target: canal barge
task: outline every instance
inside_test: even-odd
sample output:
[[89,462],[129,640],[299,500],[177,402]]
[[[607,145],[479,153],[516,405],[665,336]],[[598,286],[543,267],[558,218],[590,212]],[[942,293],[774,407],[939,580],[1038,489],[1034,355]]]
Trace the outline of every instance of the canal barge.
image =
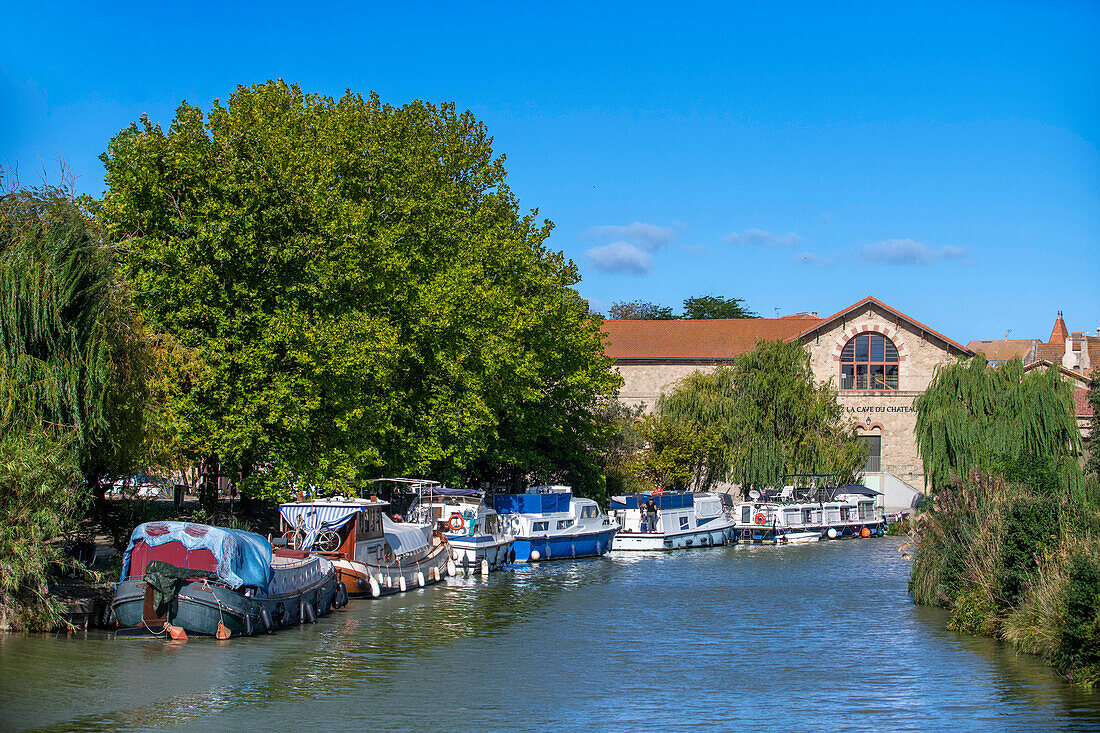
[[514,560],[520,563],[580,558],[603,555],[609,550],[618,528],[602,513],[595,501],[573,496],[570,486],[533,486],[523,493],[494,496],[494,508],[502,517],[508,530],[514,537]]
[[719,495],[703,492],[659,491],[611,497],[609,516],[618,529],[612,544],[612,550],[664,550],[721,546],[729,543],[734,522],[726,513]]
[[451,549],[451,557],[459,571],[464,573],[479,572],[484,575],[500,569],[507,563],[514,562],[513,537],[508,532],[500,515],[485,503],[482,492],[472,489],[452,489],[435,482],[426,482],[408,513],[409,521],[415,523],[433,523],[446,538]]
[[163,521],[143,524],[134,529],[123,557],[122,572],[111,606],[120,629],[115,636],[168,636],[179,639],[195,634],[224,638],[243,636],[312,621],[347,602],[346,589],[337,581],[331,561],[305,553],[273,548],[268,539],[254,533],[186,522]]
[[286,545],[326,558],[334,565],[337,578],[344,583],[351,595],[377,597],[435,584],[456,570],[447,538],[428,523],[409,523],[390,517],[392,505],[376,496],[355,498],[335,496],[316,500],[285,503],[278,506]]
[[735,504],[732,511],[734,521],[733,536],[735,542],[754,544],[790,544],[818,539],[839,539],[857,537],[881,536],[886,533],[887,524],[882,508],[877,506],[875,498],[880,493],[858,484],[849,484],[841,487],[800,489],[788,485],[774,497],[755,490],[750,492],[749,500]]

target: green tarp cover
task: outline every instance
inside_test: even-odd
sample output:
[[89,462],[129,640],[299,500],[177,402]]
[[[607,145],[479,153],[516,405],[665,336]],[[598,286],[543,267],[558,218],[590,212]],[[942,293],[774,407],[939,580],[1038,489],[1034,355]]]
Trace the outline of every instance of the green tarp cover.
[[174,594],[177,581],[189,578],[201,577],[217,580],[218,576],[213,572],[181,568],[166,562],[158,560],[152,560],[147,563],[142,580],[154,589],[153,599],[155,608],[159,609],[162,605],[170,601]]

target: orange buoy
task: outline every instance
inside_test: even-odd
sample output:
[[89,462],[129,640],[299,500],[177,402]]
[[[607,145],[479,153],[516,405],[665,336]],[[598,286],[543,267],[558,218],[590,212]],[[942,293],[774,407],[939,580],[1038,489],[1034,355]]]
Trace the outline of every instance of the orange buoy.
[[231,634],[230,630],[226,627],[221,619],[219,619],[218,626],[215,635],[216,638],[220,640],[228,639]]
[[863,538],[867,538],[871,536],[871,531],[867,528],[865,527],[861,530],[860,535]]
[[183,628],[166,623],[163,628],[173,640],[177,640],[186,641],[188,638],[186,633]]

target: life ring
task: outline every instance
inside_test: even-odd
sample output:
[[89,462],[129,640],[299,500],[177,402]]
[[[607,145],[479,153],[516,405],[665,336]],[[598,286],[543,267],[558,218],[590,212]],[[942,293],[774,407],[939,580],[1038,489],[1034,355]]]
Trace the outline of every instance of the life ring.
[[460,531],[465,527],[466,521],[460,514],[452,514],[448,521],[448,526],[454,531]]
[[766,523],[767,519],[766,515],[763,513],[757,513],[754,518],[754,522],[758,525],[762,525]]

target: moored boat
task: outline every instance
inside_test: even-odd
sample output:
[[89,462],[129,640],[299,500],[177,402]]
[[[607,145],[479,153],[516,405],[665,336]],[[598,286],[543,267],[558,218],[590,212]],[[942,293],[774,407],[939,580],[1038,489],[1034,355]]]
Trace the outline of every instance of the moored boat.
[[610,549],[617,529],[608,516],[601,513],[595,501],[574,496],[569,486],[539,486],[530,488],[523,494],[498,495],[494,497],[494,508],[502,517],[505,525],[515,538],[513,547],[517,563],[578,558],[603,555]]
[[718,495],[704,492],[685,492],[676,491],[632,494],[612,497],[609,512],[611,519],[619,527],[612,546],[613,550],[666,550],[684,548],[720,546],[728,544],[734,522],[726,513]]
[[332,608],[341,606],[347,599],[346,589],[338,583],[330,561],[301,552],[274,549],[268,540],[255,533],[191,523],[166,521],[145,523],[135,528],[123,558],[122,573],[111,605],[119,626],[118,637],[155,635],[184,639],[188,633],[224,638],[247,635],[316,620]]
[[409,522],[418,523],[434,523],[438,530],[443,532],[451,548],[451,556],[458,570],[465,573],[479,572],[483,574],[500,569],[506,564],[514,561],[513,538],[506,530],[499,514],[484,502],[482,492],[471,489],[454,489],[432,482],[421,489],[420,494],[408,513]]
[[882,508],[876,506],[875,498],[879,493],[858,484],[850,484],[841,487],[800,489],[788,486],[774,497],[756,491],[750,492],[749,500],[735,504],[732,511],[734,520],[733,537],[736,542],[756,544],[792,544],[798,542],[813,541],[812,536],[822,539],[880,536],[886,533],[887,524]]
[[278,508],[289,545],[329,559],[335,567],[337,578],[344,583],[350,594],[377,597],[433,584],[455,571],[448,540],[430,524],[398,522],[390,517],[391,504],[376,497],[354,498],[336,496],[318,500],[284,503]]

